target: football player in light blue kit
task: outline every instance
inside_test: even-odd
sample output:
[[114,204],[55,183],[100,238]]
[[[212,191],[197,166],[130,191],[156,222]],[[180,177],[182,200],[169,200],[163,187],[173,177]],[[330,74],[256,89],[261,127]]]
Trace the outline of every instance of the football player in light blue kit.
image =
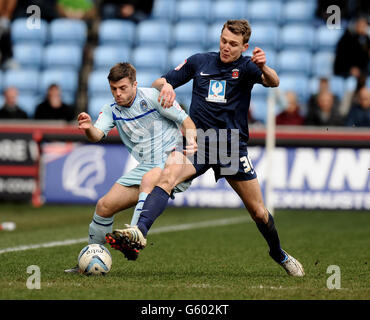
[[[108,135],[109,131],[116,127],[122,141],[130,153],[139,163],[135,168],[118,179],[106,195],[98,200],[93,218],[89,228],[89,243],[96,243],[103,244],[108,240],[109,244],[116,249],[122,251],[127,259],[136,260],[138,251],[120,244],[115,246],[113,238],[106,238],[106,234],[112,232],[113,218],[114,214],[136,205],[131,225],[135,225],[139,217],[142,206],[147,196],[158,181],[168,155],[185,136],[187,145],[185,153],[192,154],[197,150],[196,137],[196,129],[194,123],[182,108],[175,102],[174,108],[164,109],[158,101],[159,91],[153,88],[138,88],[136,80],[136,70],[130,63],[119,63],[112,67],[108,76],[111,91],[114,97],[115,102],[104,105],[94,126],[91,118],[87,113],[83,112],[78,115],[78,127],[84,131],[89,141],[98,142]],[[190,182],[178,184],[174,192],[181,192],[189,188]],[[76,268],[64,270],[68,272],[77,272]]]

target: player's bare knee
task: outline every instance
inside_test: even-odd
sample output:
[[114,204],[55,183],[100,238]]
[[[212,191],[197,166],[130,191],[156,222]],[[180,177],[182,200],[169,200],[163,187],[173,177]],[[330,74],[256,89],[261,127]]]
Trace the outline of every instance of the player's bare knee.
[[268,221],[268,215],[267,210],[263,207],[259,207],[254,210],[250,210],[250,213],[253,220],[257,223],[267,223]]
[[171,172],[172,171],[168,168],[164,168],[162,172],[162,173],[159,184],[163,189],[168,190],[172,190],[175,186],[175,178]]
[[99,199],[96,206],[96,213],[100,216],[106,218],[110,217],[113,215],[112,211],[104,197],[103,197]]

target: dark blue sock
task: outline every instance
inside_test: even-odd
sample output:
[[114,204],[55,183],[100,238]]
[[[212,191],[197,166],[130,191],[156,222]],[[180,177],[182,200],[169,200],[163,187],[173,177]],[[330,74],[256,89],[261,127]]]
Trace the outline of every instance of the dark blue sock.
[[256,223],[257,226],[259,230],[264,237],[267,242],[270,249],[269,255],[277,262],[282,262],[285,258],[285,254],[282,250],[280,246],[280,242],[276,228],[275,229],[274,219],[270,213],[268,214],[269,218],[267,224],[261,223]]
[[144,203],[137,225],[140,230],[146,238],[146,236],[151,226],[154,222],[160,215],[165,209],[169,199],[170,195],[164,190],[157,185],[147,197]]

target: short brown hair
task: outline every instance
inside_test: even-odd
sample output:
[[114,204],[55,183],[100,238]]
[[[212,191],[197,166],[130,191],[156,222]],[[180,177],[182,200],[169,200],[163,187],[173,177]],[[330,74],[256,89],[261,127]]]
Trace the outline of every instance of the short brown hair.
[[118,63],[111,68],[108,76],[108,80],[114,82],[116,82],[122,79],[127,77],[130,81],[133,84],[136,80],[136,70],[133,65],[127,62],[120,62],[122,63]]
[[221,32],[226,28],[236,35],[240,35],[241,34],[243,38],[243,44],[248,43],[249,40],[251,35],[251,28],[250,24],[247,20],[243,19],[239,19],[241,20],[229,20],[224,24],[222,29]]

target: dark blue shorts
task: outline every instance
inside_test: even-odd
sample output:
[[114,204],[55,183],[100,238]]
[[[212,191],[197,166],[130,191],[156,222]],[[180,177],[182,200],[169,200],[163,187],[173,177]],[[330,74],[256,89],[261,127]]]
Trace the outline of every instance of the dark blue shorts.
[[[235,148],[223,148],[216,144],[209,143],[203,144],[198,144],[198,150],[196,154],[191,156],[186,156],[192,163],[196,170],[196,174],[189,180],[191,180],[201,175],[211,168],[213,169],[216,181],[222,178],[227,178],[240,181],[256,179],[257,176],[250,158],[248,152],[246,143],[238,143]],[[184,143],[177,145],[175,151],[182,152]]]

